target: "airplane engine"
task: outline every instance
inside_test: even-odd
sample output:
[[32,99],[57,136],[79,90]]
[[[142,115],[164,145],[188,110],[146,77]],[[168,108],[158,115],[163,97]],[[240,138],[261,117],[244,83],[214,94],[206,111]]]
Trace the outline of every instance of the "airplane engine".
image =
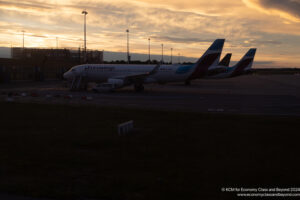
[[146,78],[144,81],[144,83],[153,83],[157,82],[155,79],[151,78]]
[[115,87],[121,87],[125,85],[124,81],[120,79],[108,79],[107,83],[108,82],[110,84],[115,85]]

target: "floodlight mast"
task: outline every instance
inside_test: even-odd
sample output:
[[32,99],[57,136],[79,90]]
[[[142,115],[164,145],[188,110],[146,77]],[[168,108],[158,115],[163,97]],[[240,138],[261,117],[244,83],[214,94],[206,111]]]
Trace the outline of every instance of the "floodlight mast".
[[173,53],[173,48],[171,48],[171,64],[173,64],[172,59],[173,55],[172,51]]
[[84,62],[86,62],[86,15],[89,13],[85,10],[81,12],[83,13],[81,14],[84,14]]
[[148,38],[148,53],[149,59],[148,57],[149,63],[151,63],[150,50],[150,40],[152,39]]
[[23,50],[24,48],[24,42],[25,44],[24,35],[25,31],[23,30],[22,29],[23,35]]
[[130,63],[130,59],[129,46],[129,29],[126,30],[127,34],[127,59],[128,65]]
[[163,58],[164,54],[164,51],[163,53],[164,49],[164,44],[161,44],[162,50],[162,55],[161,62],[163,65],[164,61],[164,56]]

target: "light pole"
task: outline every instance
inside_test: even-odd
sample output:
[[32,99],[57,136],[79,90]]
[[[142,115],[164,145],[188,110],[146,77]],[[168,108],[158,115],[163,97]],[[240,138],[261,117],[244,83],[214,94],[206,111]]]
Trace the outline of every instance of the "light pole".
[[23,30],[22,29],[23,35],[23,50],[24,48],[24,35],[25,31]]
[[56,37],[56,49],[58,49],[58,37]]
[[171,65],[172,63],[172,54],[173,48],[171,48]]
[[83,13],[81,14],[84,14],[84,62],[86,62],[86,15],[89,13],[85,10],[81,12]]
[[180,53],[178,53],[178,62],[180,65]]
[[150,64],[151,63],[150,52],[150,38],[148,38],[148,53],[149,59],[148,57],[149,63]]
[[163,57],[163,52],[164,48],[163,50],[164,46],[165,45],[161,44],[162,50],[162,54],[161,63],[165,62],[162,60],[164,60]]
[[127,57],[128,65],[130,63],[130,59],[129,46],[129,29],[126,30],[127,34]]

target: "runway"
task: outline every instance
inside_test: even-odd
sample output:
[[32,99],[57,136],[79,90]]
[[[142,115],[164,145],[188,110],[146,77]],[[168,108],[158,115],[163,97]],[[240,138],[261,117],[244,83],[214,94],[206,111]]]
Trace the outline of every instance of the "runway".
[[[177,83],[162,85],[155,84],[145,85],[145,93],[135,93],[132,87],[127,87],[112,93],[94,93],[91,91],[75,92],[71,92],[66,88],[64,88],[62,82],[53,81],[38,83],[14,83],[9,85],[5,85],[0,91],[2,95],[2,101],[5,93],[12,92],[25,92],[29,94],[32,92],[38,93],[38,97],[15,97],[16,101],[25,102],[54,103],[64,104],[108,106],[115,106],[154,109],[200,112],[243,114],[284,115],[300,116],[300,75],[247,75],[229,79],[209,80],[204,79],[193,81],[191,86],[186,86],[181,83]],[[85,101],[83,97],[91,97],[90,101]]]

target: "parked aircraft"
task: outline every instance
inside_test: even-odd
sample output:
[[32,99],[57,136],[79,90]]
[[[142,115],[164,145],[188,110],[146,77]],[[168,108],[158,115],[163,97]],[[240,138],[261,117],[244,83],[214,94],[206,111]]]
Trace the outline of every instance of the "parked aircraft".
[[245,55],[237,64],[232,67],[228,67],[225,71],[221,73],[208,75],[209,78],[226,78],[238,76],[244,74],[245,72],[244,70],[252,67],[254,59],[256,52],[256,48],[253,48],[249,50]]
[[136,65],[126,64],[122,65],[114,64],[85,64],[72,67],[71,69],[64,74],[64,78],[71,82],[71,89],[78,89],[82,85],[91,82],[101,83],[95,89],[101,90],[102,88],[110,90],[125,87],[123,86],[134,85],[135,91],[144,91],[144,84],[149,83],[156,83],[179,82],[204,77],[209,67],[218,63],[224,45],[225,39],[216,39],[214,42],[198,61],[192,65],[174,65]]
[[229,67],[230,62],[232,54],[231,53],[227,53],[229,54],[226,54],[224,58],[222,59],[218,65],[218,66],[222,66]]
[[226,54],[224,58],[217,64],[219,65],[216,65],[209,67],[208,71],[206,75],[206,76],[210,76],[225,72],[229,66],[232,54],[231,53],[227,53],[229,54]]

